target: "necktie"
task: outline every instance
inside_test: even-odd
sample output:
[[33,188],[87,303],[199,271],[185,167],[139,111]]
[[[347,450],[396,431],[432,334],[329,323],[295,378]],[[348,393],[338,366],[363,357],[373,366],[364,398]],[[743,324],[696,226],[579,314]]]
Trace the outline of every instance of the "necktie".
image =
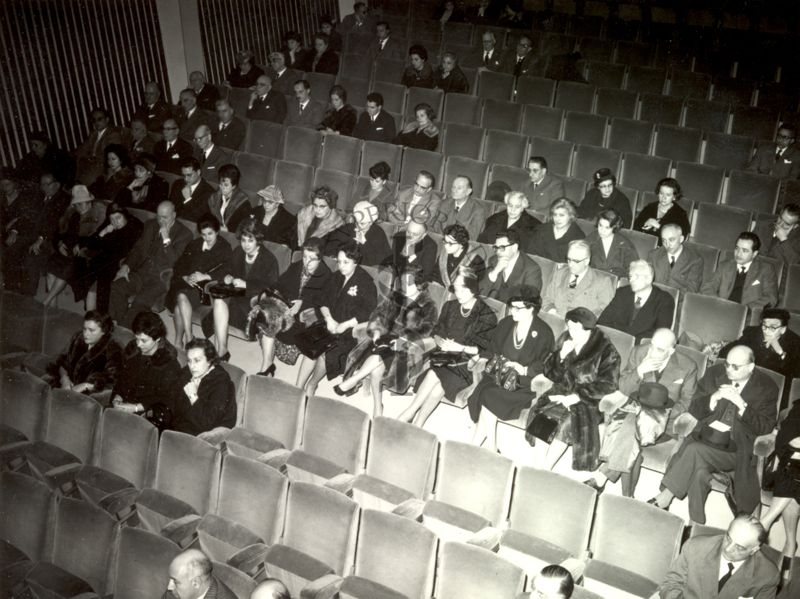
[[489,53],[487,50],[484,54],[483,61],[484,65],[488,65],[489,61]]
[[456,204],[454,208],[456,214],[457,213],[460,211],[460,207]]
[[578,275],[576,274],[571,276],[573,277],[572,278],[568,286],[571,289],[575,289],[577,285],[578,281]]
[[676,260],[674,256],[670,256],[670,267],[671,269],[674,267],[675,263]]
[[775,161],[778,162],[780,161],[782,154],[781,148],[776,151],[775,157]]
[[299,115],[302,116],[304,109],[303,105],[301,103],[299,106]]
[[739,276],[744,276],[746,275],[746,271],[744,266],[740,266],[742,267],[739,267]]
[[220,131],[224,131],[226,129],[227,125],[226,123],[220,123]]
[[641,296],[637,296],[635,299],[635,303],[634,304],[635,308],[641,308],[642,304],[642,300]]
[[740,387],[740,383],[739,382],[735,382],[733,385],[736,390],[738,391]]
[[174,142],[168,142],[167,145],[167,153],[169,152]]
[[724,586],[733,574],[734,567],[732,563],[727,562],[728,572],[722,576],[719,580],[718,587],[718,592],[722,590]]

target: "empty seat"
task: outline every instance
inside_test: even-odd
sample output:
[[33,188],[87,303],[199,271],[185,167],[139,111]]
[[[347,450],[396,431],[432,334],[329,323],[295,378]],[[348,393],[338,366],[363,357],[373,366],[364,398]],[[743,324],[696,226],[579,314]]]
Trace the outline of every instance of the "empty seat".
[[[520,189],[529,181],[530,177],[529,173],[527,169],[517,168],[504,165],[492,165],[489,177],[489,185],[497,181],[501,181],[509,185],[512,190],[516,189]],[[500,209],[503,209],[501,205]]]
[[[45,306],[28,296],[6,291],[0,291],[0,355],[12,352],[40,352],[42,347],[42,338]],[[9,318],[10,314],[14,314],[14,318]]]
[[[24,554],[27,559],[35,562],[44,559],[48,531],[52,529],[55,505],[53,493],[45,484],[24,474],[13,472],[1,472],[0,477],[0,505],[4,506],[0,512],[0,540],[12,546]],[[0,563],[0,568],[9,564]]]
[[469,94],[449,93],[445,98],[442,120],[449,123],[459,123],[471,125],[479,125],[480,113],[483,99]]
[[654,156],[632,153],[626,153],[622,168],[620,182],[624,185],[642,191],[652,191],[660,179],[669,176],[672,163],[670,159]]
[[631,66],[629,69],[627,83],[625,89],[642,94],[662,95],[666,84],[667,72],[665,68],[660,68],[641,66]]
[[487,70],[481,70],[478,75],[477,90],[476,96],[486,99],[511,100],[514,87],[514,75]]
[[447,123],[444,129],[443,138],[441,144],[442,152],[448,156],[462,156],[474,159],[480,159],[482,155],[484,140],[484,129],[481,127],[456,123]]
[[472,43],[473,33],[473,25],[470,23],[446,22],[442,30],[442,40],[449,43],[461,44],[468,45]]
[[628,153],[631,152],[644,155],[649,154],[655,133],[655,129],[656,125],[654,123],[622,118],[612,118],[609,130],[607,147]]
[[679,70],[673,69],[670,74],[669,95],[674,97],[685,98],[693,98],[704,99],[708,98],[711,84],[711,76],[706,74],[683,70]]
[[255,192],[267,186],[272,179],[274,168],[274,159],[260,155],[243,152],[237,152],[235,155],[235,164],[239,169],[241,174],[239,183],[239,187],[244,190],[251,192]]
[[617,89],[605,88],[600,87],[597,91],[597,101],[594,113],[608,117],[621,117],[627,119],[634,119],[638,106],[639,96],[637,92]]
[[343,135],[328,135],[325,138],[321,156],[320,165],[324,168],[337,170],[349,173],[355,173],[358,169],[361,157],[361,140]]
[[696,203],[710,203],[714,204],[719,202],[726,170],[720,167],[687,162],[676,162],[675,178],[680,182],[683,196]]
[[446,190],[450,190],[454,179],[458,176],[463,175],[469,177],[472,182],[472,187],[476,197],[483,197],[487,183],[489,163],[458,156],[451,156],[446,159],[443,179],[442,180],[442,188]]
[[442,546],[439,559],[435,597],[439,599],[475,599],[487,597],[508,598],[516,598],[518,593],[522,591],[525,575],[522,569],[488,550],[471,545],[446,541]]
[[676,126],[680,124],[682,116],[684,101],[682,98],[675,98],[654,94],[643,93],[640,98],[641,101],[639,118],[644,121],[648,121],[656,123]]
[[412,148],[405,148],[403,152],[401,171],[399,181],[401,185],[413,185],[420,170],[425,170],[433,174],[435,178],[434,189],[441,189],[441,177],[443,169],[444,156],[438,152],[434,152]]
[[286,204],[287,209],[294,213],[309,203],[314,169],[312,166],[278,159],[275,163],[273,182],[282,191]]
[[574,146],[571,142],[534,136],[530,137],[530,156],[542,156],[546,158],[549,172],[560,175],[568,175]]
[[311,86],[311,98],[326,104],[329,102],[329,92],[331,88],[335,83],[336,76],[332,74],[312,72],[306,72],[303,77]]
[[586,78],[588,83],[605,88],[621,89],[623,84],[627,68],[626,65],[606,62],[597,62],[589,61],[586,67]]
[[481,126],[485,129],[493,129],[517,133],[520,129],[523,109],[523,105],[508,101],[491,99],[487,99],[484,103],[481,119]]
[[713,165],[727,169],[744,169],[753,154],[753,139],[747,136],[730,135],[722,133],[708,133],[704,155],[702,163]]
[[486,133],[482,159],[486,162],[498,164],[505,164],[510,166],[523,167],[527,162],[527,154],[528,138],[524,135],[506,131],[494,130],[488,130]]
[[603,146],[608,122],[607,117],[599,115],[570,111],[566,112],[563,134],[562,138],[573,143],[595,146]]
[[[341,85],[341,77],[365,80],[369,80],[371,75],[373,63],[368,55],[364,54],[351,53],[341,55],[339,75],[339,82]],[[351,92],[350,88],[345,87],[349,95]]]
[[[393,80],[378,79],[373,83],[371,91],[381,94],[384,101],[383,108],[388,111],[395,113],[404,114],[405,110],[407,93],[407,88],[399,83],[400,79],[399,77]],[[378,76],[376,70],[376,78]]]
[[717,342],[728,342],[739,338],[744,327],[747,313],[747,306],[716,297],[690,293],[685,293],[680,312],[678,331],[679,336],[689,332],[704,344],[709,344]]
[[246,138],[244,150],[248,153],[264,156],[271,158],[280,158],[282,151],[283,126],[279,124],[266,121],[255,120],[249,122]]
[[573,177],[563,177],[562,179],[564,184],[565,192],[565,196],[577,205],[582,200],[586,193],[588,186],[588,182],[584,179]]
[[314,174],[313,187],[326,186],[332,189],[339,195],[339,207],[352,196],[355,184],[355,177],[347,172],[336,170],[321,168],[317,168]]
[[442,113],[444,93],[441,89],[430,89],[418,87],[412,87],[407,89],[405,117],[406,122],[412,120],[416,117],[415,112],[415,107],[421,103],[426,103],[432,107],[437,119]]
[[715,77],[713,81],[712,98],[714,100],[726,102],[734,106],[750,107],[754,90],[754,84],[750,81],[726,77]]
[[27,373],[16,371],[2,370],[0,381],[0,400],[2,407],[0,414],[0,421],[4,425],[12,428],[23,434],[29,440],[33,441],[42,438],[45,432],[47,412],[49,386],[39,378]]
[[630,41],[622,40],[618,42],[615,57],[615,62],[635,66],[648,66],[652,64],[656,48],[652,45]]
[[711,101],[700,99],[690,98],[685,102],[686,109],[684,117],[684,127],[703,129],[707,131],[722,134],[727,131],[730,112],[730,105],[725,102]]
[[[787,269],[786,284],[781,306],[789,310],[800,311],[800,265],[788,265]],[[793,382],[792,388],[793,392],[796,386]]]
[[228,100],[234,110],[235,114],[240,115],[240,117],[244,117],[246,115],[252,91],[245,88],[235,88],[231,87],[228,91]]
[[341,85],[347,91],[349,104],[362,110],[366,105],[366,98],[370,90],[370,81],[367,79],[360,79],[340,76],[337,77],[337,85]]
[[560,81],[557,88],[555,97],[554,106],[558,108],[562,108],[567,111],[578,111],[588,113],[592,111],[596,89],[593,85],[583,83],[567,81]]
[[118,553],[114,573],[114,591],[113,595],[115,599],[148,599],[161,596],[169,584],[169,565],[181,550],[176,544],[161,536],[138,528],[125,527],[121,530]]
[[316,166],[319,164],[322,147],[322,143],[324,138],[321,132],[303,127],[296,127],[292,126],[285,129],[284,135],[282,159]]
[[517,82],[515,98],[516,102],[527,105],[538,105],[552,107],[555,96],[556,84],[557,80],[540,77],[521,77]]
[[402,151],[402,147],[393,144],[374,141],[364,141],[362,149],[360,167],[359,172],[360,176],[368,176],[369,172],[369,168],[378,162],[383,161],[390,165],[391,171],[389,175],[389,180],[398,181],[400,174]]
[[733,109],[733,118],[731,128],[731,133],[735,135],[745,135],[753,138],[757,140],[773,140],[777,131],[779,119],[779,112],[760,107],[738,106]]
[[577,145],[570,175],[586,181],[591,181],[594,172],[600,168],[609,168],[615,176],[619,174],[622,154],[620,151],[595,146],[583,145]]
[[702,142],[703,132],[698,129],[691,129],[668,125],[659,125],[653,155],[669,158],[674,161],[698,162],[700,158],[700,153]]
[[539,48],[540,53],[546,55],[560,55],[569,54],[573,52],[575,48],[577,40],[576,36],[572,35],[568,35],[556,32],[545,32],[542,36]]
[[601,62],[611,62],[613,55],[615,46],[615,42],[610,39],[603,39],[594,37],[585,37],[580,40],[580,54],[587,60]]
[[559,108],[554,108],[546,106],[526,105],[524,108],[523,119],[520,132],[525,135],[543,137],[555,139],[560,138],[561,127],[564,115],[564,110]]
[[693,241],[723,250],[727,250],[733,246],[737,237],[740,232],[749,230],[753,214],[748,210],[727,206],[704,203],[698,205],[693,228]]
[[736,207],[763,213],[775,213],[780,185],[780,180],[775,177],[742,170],[730,170],[728,182],[723,203]]

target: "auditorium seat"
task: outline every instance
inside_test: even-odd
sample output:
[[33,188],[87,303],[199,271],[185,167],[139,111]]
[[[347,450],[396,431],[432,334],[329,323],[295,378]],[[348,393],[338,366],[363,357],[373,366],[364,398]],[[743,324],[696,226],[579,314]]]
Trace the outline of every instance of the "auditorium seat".
[[692,241],[724,250],[728,249],[734,246],[736,238],[740,232],[749,230],[752,219],[751,211],[730,206],[702,203],[697,206],[697,211],[694,219]]
[[442,29],[442,40],[445,42],[459,44],[469,45],[472,43],[473,35],[473,25],[469,23],[452,22],[448,21],[444,25]]
[[583,58],[590,61],[603,62],[610,63],[613,57],[615,46],[615,41],[611,39],[603,39],[598,36],[584,37],[580,40],[580,53]]
[[433,190],[441,190],[442,183],[441,178],[443,170],[445,156],[441,153],[406,147],[403,151],[402,163],[399,181],[400,185],[413,185],[420,170],[425,170],[433,174],[435,178]]
[[271,158],[259,155],[242,152],[237,152],[234,157],[235,164],[239,169],[241,174],[239,184],[240,188],[247,191],[252,200],[255,196],[255,192],[265,187],[271,182],[273,175],[275,161]]
[[[370,58],[366,53],[349,53],[341,55],[338,82],[342,85],[342,78],[348,78],[364,80],[369,80],[372,73],[373,63]],[[351,90],[345,87],[348,93],[350,99]]]
[[312,183],[314,168],[310,165],[281,160],[275,161],[273,183],[282,191],[286,204],[285,208],[294,213],[311,202]]
[[726,102],[722,102],[693,98],[688,98],[685,104],[686,108],[683,123],[685,127],[701,129],[719,134],[725,134],[728,128],[728,122],[730,114],[730,105]]
[[444,96],[444,92],[439,89],[430,89],[418,87],[412,87],[408,89],[406,98],[405,121],[410,122],[416,119],[415,108],[419,103],[427,103],[432,107],[436,116],[435,119],[439,119],[442,112]]
[[423,512],[423,523],[444,541],[451,540],[465,541],[487,526],[498,526],[506,518],[510,498],[514,467],[510,460],[498,454],[470,444],[453,441],[444,441],[440,455],[434,498],[426,502]]
[[341,209],[343,206],[352,196],[355,185],[355,177],[347,172],[332,169],[318,168],[315,172],[312,187],[326,186],[334,190],[338,195],[338,199],[337,206]]
[[626,65],[606,62],[593,61],[589,60],[586,66],[586,79],[589,84],[604,88],[621,90],[624,82],[627,69]]
[[483,197],[487,184],[489,164],[486,162],[458,156],[451,156],[446,159],[443,177],[441,181],[441,187],[447,194],[451,188],[453,180],[460,175],[468,176],[471,180],[474,193],[476,197]]
[[176,544],[161,536],[138,528],[124,527],[121,530],[118,552],[114,572],[114,599],[150,599],[164,595],[169,582],[169,565],[181,550]]
[[771,214],[775,212],[780,186],[780,179],[767,175],[762,175],[754,172],[739,170],[730,170],[728,176],[728,183],[723,203],[735,207],[758,212]]
[[365,508],[361,515],[353,574],[345,578],[339,591],[340,599],[396,599],[401,597],[418,599],[432,597],[435,570],[437,541],[435,535],[419,523],[399,515]]
[[[399,83],[400,78],[389,80],[379,78],[376,70],[376,78],[372,85],[371,91],[382,95],[384,102],[383,109],[395,113],[404,114],[406,104],[407,88]],[[400,123],[396,122],[397,129],[400,130]]]
[[671,69],[669,76],[669,95],[674,97],[683,98],[691,98],[704,99],[708,98],[711,84],[711,76],[707,74],[677,69]]
[[[493,165],[491,167],[489,177],[489,184],[497,181],[501,181],[506,183],[510,186],[512,190],[522,188],[530,178],[529,172],[525,169],[512,167],[504,165]],[[503,211],[505,206],[501,205],[497,208],[497,211]]]
[[586,193],[588,186],[588,182],[584,179],[573,177],[563,177],[563,181],[565,189],[565,196],[577,205],[582,200]]
[[518,79],[516,87],[515,102],[526,105],[538,105],[548,107],[553,106],[557,81],[553,79],[532,76],[530,77],[522,77]]
[[753,139],[747,136],[738,136],[721,133],[707,133],[706,138],[706,145],[703,159],[703,163],[724,168],[728,170],[745,168],[753,153]]
[[476,95],[480,98],[487,99],[511,100],[515,82],[514,75],[487,70],[481,70],[478,75]]
[[455,93],[448,93],[445,98],[442,120],[448,123],[458,123],[470,125],[479,125],[480,113],[483,99],[474,95]]
[[[0,356],[17,352],[40,352],[42,347],[43,326],[45,306],[30,297],[7,291],[0,291]],[[13,313],[14,319],[10,317]]]
[[655,49],[653,45],[630,41],[620,40],[617,44],[615,58],[614,62],[621,63],[633,66],[649,66],[653,63]]
[[702,130],[661,124],[658,128],[653,155],[669,158],[674,161],[699,162],[703,135]]
[[370,90],[370,83],[369,79],[361,79],[341,76],[341,72],[337,78],[336,83],[344,88],[347,93],[348,103],[360,110],[365,108],[367,102],[366,98]]
[[330,89],[335,83],[336,76],[332,74],[312,72],[306,72],[303,77],[311,86],[311,98],[323,103],[326,105],[330,102]]
[[303,589],[318,580],[327,575],[335,574],[331,583],[339,584],[339,578],[351,572],[358,520],[358,507],[356,503],[336,491],[308,483],[296,482],[289,487],[286,522],[281,542],[270,547],[265,558],[266,575],[285,582],[292,597],[300,597]]
[[646,260],[650,251],[657,247],[658,237],[640,231],[624,229],[621,234],[628,239],[636,248],[640,259]]
[[361,157],[361,140],[351,137],[343,135],[326,135],[324,141],[321,157],[319,165],[324,168],[337,170],[349,173],[355,173],[358,169]]
[[684,526],[683,520],[675,515],[637,500],[605,493],[599,497],[591,541],[592,558],[588,561],[584,574],[584,587],[603,596],[624,597],[649,597],[654,593],[668,571],[672,561],[678,555]]
[[484,129],[481,127],[456,123],[447,123],[444,128],[443,139],[440,144],[443,154],[447,156],[462,156],[474,159],[480,159],[482,155],[484,142]]
[[[52,530],[55,518],[55,505],[54,494],[44,483],[24,474],[6,471],[0,473],[0,505],[4,506],[0,512],[0,541],[14,548],[32,562],[44,559],[47,548],[48,532]],[[13,564],[3,561],[0,565],[0,570]]]
[[454,542],[444,542],[441,547],[436,577],[436,591],[434,596],[438,599],[475,599],[492,597],[513,599],[522,591],[526,575],[523,570],[486,549],[466,544]]
[[257,583],[253,578],[238,568],[230,565],[212,560],[212,572],[214,576],[232,592],[236,599],[249,599]]
[[493,129],[516,133],[520,131],[521,122],[524,105],[509,101],[490,99],[484,100],[481,119],[481,127],[485,129]]
[[612,118],[609,131],[607,147],[625,152],[633,152],[642,155],[649,154],[652,146],[652,142],[655,135],[655,124],[648,122],[630,119],[616,118]]
[[266,121],[254,120],[249,122],[244,149],[245,152],[275,159],[280,158],[282,151],[283,126],[279,124]]
[[[636,338],[625,332],[603,325],[597,325],[600,330],[605,334],[615,347],[621,358],[621,363],[626,364],[631,353],[636,343]],[[607,273],[598,272],[608,275]],[[613,286],[616,288],[616,284]]]
[[485,137],[482,160],[488,163],[503,164],[516,167],[524,167],[527,163],[528,137],[513,132],[490,129],[486,130]]
[[702,258],[704,263],[703,276],[703,280],[710,280],[716,269],[720,254],[720,250],[716,248],[706,245],[692,242],[687,240],[684,245],[698,253]]
[[[343,41],[343,52],[348,53],[345,55],[362,55],[366,54],[369,48],[374,42],[375,38],[371,35],[359,32],[352,32],[345,35]],[[405,31],[405,26],[400,31],[396,31],[398,35],[403,35]]]
[[706,344],[717,342],[729,342],[739,338],[744,327],[747,313],[747,306],[721,298],[691,293],[685,293],[681,308],[678,329],[679,339],[686,331]]
[[640,100],[640,110],[639,119],[660,124],[678,126],[681,121],[684,104],[683,98],[674,98],[657,94],[641,93]]
[[378,162],[383,161],[387,163],[390,167],[391,171],[388,177],[390,181],[396,181],[400,178],[401,160],[403,151],[403,147],[392,144],[374,141],[364,141],[361,153],[361,157],[359,173],[360,176],[369,176],[369,168]]
[[639,96],[637,92],[610,88],[598,87],[597,92],[597,102],[595,108],[595,113],[601,115],[611,118],[619,117],[632,120],[635,116],[638,108]]
[[709,203],[714,204],[719,203],[726,171],[723,167],[686,162],[677,162],[675,166],[675,179],[680,183],[683,196],[696,203]]
[[42,344],[42,353],[49,360],[41,366],[45,367],[49,363],[55,361],[59,355],[67,351],[70,343],[75,334],[82,330],[83,324],[83,314],[56,308],[48,308],[44,313]]
[[562,175],[568,175],[570,167],[574,145],[570,142],[536,136],[530,138],[530,152],[529,156],[542,156],[547,160],[548,166],[548,170],[551,174]]
[[569,111],[578,111],[588,113],[592,111],[596,89],[594,85],[584,83],[568,81],[559,81],[556,91],[554,106]]
[[283,140],[283,151],[280,159],[316,166],[320,165],[319,164],[322,147],[324,137],[321,132],[303,127],[290,126],[285,128]]
[[620,170],[622,153],[616,150],[587,145],[576,145],[574,158],[571,170],[571,175],[586,181],[592,181],[593,173],[600,168],[609,168],[614,175],[618,177]]
[[757,140],[773,140],[776,134],[779,121],[779,112],[762,107],[738,106],[733,109],[733,118],[731,128],[731,133],[735,135],[745,135],[753,138]]
[[605,116],[581,112],[567,111],[565,117],[562,139],[573,143],[600,147],[604,145],[608,120]]
[[524,106],[523,118],[521,128],[521,133],[530,136],[536,136],[555,139],[559,139],[565,110],[546,106],[529,105]]
[[543,55],[555,56],[559,55],[570,54],[574,51],[577,41],[577,36],[565,34],[558,32],[545,32],[542,36],[539,48],[539,53]]
[[795,311],[800,311],[800,265],[794,264],[787,266],[786,279],[786,285],[780,306],[788,310]]
[[0,400],[2,404],[1,421],[3,425],[10,427],[23,434],[28,440],[33,441],[41,439],[45,435],[47,423],[47,413],[49,385],[34,375],[17,371],[3,370],[0,382]]
[[625,89],[631,91],[641,94],[648,94],[657,96],[662,94],[666,85],[667,71],[663,68],[644,66],[631,66],[628,70],[628,77]]
[[735,78],[720,76],[715,76],[712,82],[713,86],[712,91],[712,99],[715,100],[729,103],[734,107],[749,107],[753,97],[755,87],[753,82]]

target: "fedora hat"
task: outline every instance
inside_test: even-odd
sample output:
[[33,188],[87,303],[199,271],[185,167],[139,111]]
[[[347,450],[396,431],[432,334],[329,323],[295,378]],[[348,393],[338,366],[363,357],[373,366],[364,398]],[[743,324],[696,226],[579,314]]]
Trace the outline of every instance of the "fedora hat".
[[631,398],[637,400],[644,407],[662,409],[671,408],[675,403],[670,399],[667,388],[662,384],[654,382],[642,382],[638,390],[631,394]]

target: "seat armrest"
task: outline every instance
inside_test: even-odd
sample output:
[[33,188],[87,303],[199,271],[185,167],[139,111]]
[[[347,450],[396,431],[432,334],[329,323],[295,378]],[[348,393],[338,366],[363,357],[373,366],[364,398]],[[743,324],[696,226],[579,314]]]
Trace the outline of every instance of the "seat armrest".
[[77,490],[77,486],[75,482],[75,476],[82,467],[81,463],[71,463],[55,467],[43,473],[48,483],[54,488],[58,489],[66,496],[70,496]]
[[101,508],[115,516],[121,522],[126,521],[135,511],[135,504],[139,491],[134,487],[130,487],[118,491],[108,495],[99,502]]
[[674,423],[674,431],[676,436],[681,439],[687,437],[694,429],[698,421],[696,418],[687,412],[685,412],[677,417]]
[[421,522],[424,508],[425,506],[425,501],[415,498],[411,498],[401,503],[392,510],[392,513],[414,520]]
[[264,543],[255,543],[243,548],[237,552],[228,559],[227,564],[238,569],[254,579],[258,579],[259,573],[264,566],[264,562],[269,548]]
[[775,449],[775,447],[777,432],[774,431],[770,433],[756,437],[753,448],[753,454],[758,457],[765,458],[771,454]]
[[220,426],[208,431],[198,434],[197,438],[205,441],[214,446],[220,446],[227,436],[231,431],[230,428]]
[[278,448],[260,455],[257,459],[257,461],[264,463],[282,472],[286,470],[286,463],[291,452],[290,450],[282,448]]
[[608,415],[612,414],[623,405],[628,400],[628,396],[617,390],[604,396],[599,403],[599,409],[601,413]]
[[194,514],[190,514],[172,521],[161,530],[161,535],[173,541],[183,549],[185,549],[192,545],[197,537],[197,529],[201,519],[199,515]]
[[367,338],[367,331],[368,323],[360,323],[352,328],[352,335],[354,339],[358,342],[362,341]]
[[324,486],[335,490],[348,496],[352,496],[352,491],[355,479],[355,475],[346,472],[337,475],[325,482]]
[[569,571],[573,578],[577,582],[583,577],[586,566],[586,562],[588,558],[583,559],[568,557],[559,564],[564,568]]
[[300,594],[300,599],[331,599],[336,596],[343,582],[343,578],[335,574],[327,574],[313,581],[303,588]]
[[497,552],[499,548],[502,531],[498,528],[490,526],[483,528],[471,536],[466,542],[469,544],[478,546],[493,552]]

